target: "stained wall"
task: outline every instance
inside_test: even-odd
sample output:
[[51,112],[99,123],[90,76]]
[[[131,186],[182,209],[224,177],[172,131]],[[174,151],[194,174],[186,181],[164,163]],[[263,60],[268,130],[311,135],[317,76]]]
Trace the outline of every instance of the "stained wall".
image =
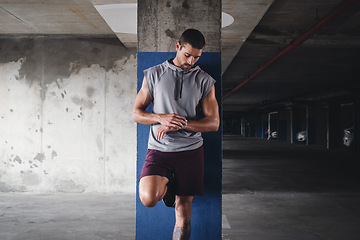
[[125,49],[118,39],[49,37],[0,38],[0,191],[41,192],[135,192],[136,132],[136,125],[132,120],[132,109],[136,94],[136,49]]

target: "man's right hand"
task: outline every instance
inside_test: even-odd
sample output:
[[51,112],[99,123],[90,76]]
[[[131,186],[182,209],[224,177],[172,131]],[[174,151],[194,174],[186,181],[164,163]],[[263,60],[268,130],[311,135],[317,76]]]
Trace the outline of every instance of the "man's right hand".
[[171,127],[167,126],[161,125],[157,130],[155,134],[155,137],[159,142],[162,138],[163,140],[164,135],[168,132],[172,132],[182,129],[178,127],[176,128]]
[[161,125],[170,127],[175,128],[182,128],[182,127],[187,125],[186,118],[177,114],[173,113],[174,114],[159,114],[159,122]]

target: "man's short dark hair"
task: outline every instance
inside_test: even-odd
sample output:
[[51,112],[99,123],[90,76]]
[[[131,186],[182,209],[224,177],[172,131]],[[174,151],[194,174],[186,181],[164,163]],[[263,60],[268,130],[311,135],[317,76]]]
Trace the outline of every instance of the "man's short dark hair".
[[203,49],[205,45],[205,39],[203,35],[199,30],[193,29],[188,29],[184,31],[180,37],[179,43],[183,46],[188,43],[194,48],[199,49]]

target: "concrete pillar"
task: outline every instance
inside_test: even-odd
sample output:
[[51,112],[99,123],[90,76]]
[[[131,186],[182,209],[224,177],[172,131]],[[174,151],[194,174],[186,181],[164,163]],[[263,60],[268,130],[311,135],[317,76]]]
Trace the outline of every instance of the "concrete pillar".
[[307,135],[306,144],[308,145],[312,145],[316,144],[316,118],[315,113],[316,109],[315,106],[311,105],[312,106],[308,105],[306,107],[306,125]]
[[260,114],[256,115],[255,122],[255,137],[263,137],[263,131],[262,116],[263,115]]
[[[293,139],[293,143],[301,143],[297,139],[297,134],[301,131],[307,130],[306,129],[306,110],[304,107],[301,107],[294,109],[292,115],[292,123]],[[305,142],[301,142],[303,143]]]
[[355,103],[355,115],[354,134],[354,141],[355,147],[357,152],[360,152],[360,101],[358,98],[357,101]]
[[287,112],[281,111],[280,111],[278,115],[279,115],[278,120],[278,139],[281,141],[286,141],[287,135]]
[[138,52],[175,52],[175,43],[183,31],[189,28],[194,28],[199,30],[204,34],[206,41],[205,52],[221,52],[221,0],[215,0],[191,1],[185,0],[181,1],[169,0],[143,0],[138,2]]
[[316,144],[323,147],[326,147],[326,134],[327,128],[326,124],[327,112],[327,107],[321,104],[317,105],[316,105],[312,112],[313,112],[314,116],[314,117],[316,120]]
[[276,132],[276,137],[277,139],[278,131],[278,112],[270,112],[268,115],[268,139],[271,139],[272,137],[272,133]]
[[293,119],[293,111],[292,108],[289,112],[290,124],[290,141],[293,145],[294,141],[294,135],[293,124],[294,126]]
[[306,127],[308,135],[307,142],[308,145],[312,145],[316,144],[316,145],[325,147],[326,145],[326,121],[327,111],[325,107],[323,105],[314,103],[315,104],[308,105],[307,108],[307,127]]
[[340,106],[339,103],[334,101],[329,103],[328,114],[328,128],[327,132],[328,138],[328,143],[327,145],[328,149],[333,149],[338,148],[342,146],[342,137],[343,131],[340,126],[341,126]]
[[286,112],[286,123],[287,121],[286,126],[286,141],[292,143],[291,140],[292,133],[291,130],[291,111],[292,111],[291,109],[287,109]]
[[244,116],[241,118],[241,136],[244,137],[246,136],[246,120]]
[[266,133],[268,128],[268,124],[267,117],[268,117],[266,113],[262,113],[262,138],[267,138],[267,134]]
[[[192,28],[198,29],[204,34],[206,41],[205,50],[197,64],[215,79],[216,96],[221,110],[221,36],[220,32],[221,22],[221,0],[190,1],[160,0],[144,0],[138,2],[138,89],[140,88],[143,77],[143,70],[147,68],[163,62],[168,59],[175,57],[175,43],[185,29]],[[191,225],[191,239],[221,239],[221,184],[222,154],[221,141],[222,129],[215,133],[203,134],[205,154],[205,174],[204,178],[205,188],[205,195],[194,197]],[[136,239],[171,239],[175,220],[173,208],[167,208],[161,201],[153,208],[147,208],[143,206],[139,199],[137,190],[136,217]],[[139,178],[147,150],[147,146],[149,126],[137,125],[137,178]]]

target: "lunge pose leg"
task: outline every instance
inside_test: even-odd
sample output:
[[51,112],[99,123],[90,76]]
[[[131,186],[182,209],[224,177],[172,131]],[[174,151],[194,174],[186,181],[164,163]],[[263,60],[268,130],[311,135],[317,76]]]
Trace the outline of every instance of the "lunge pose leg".
[[173,234],[173,240],[180,240],[189,239],[191,230],[191,218],[192,206],[193,196],[177,196],[176,199],[175,211],[176,221]]

